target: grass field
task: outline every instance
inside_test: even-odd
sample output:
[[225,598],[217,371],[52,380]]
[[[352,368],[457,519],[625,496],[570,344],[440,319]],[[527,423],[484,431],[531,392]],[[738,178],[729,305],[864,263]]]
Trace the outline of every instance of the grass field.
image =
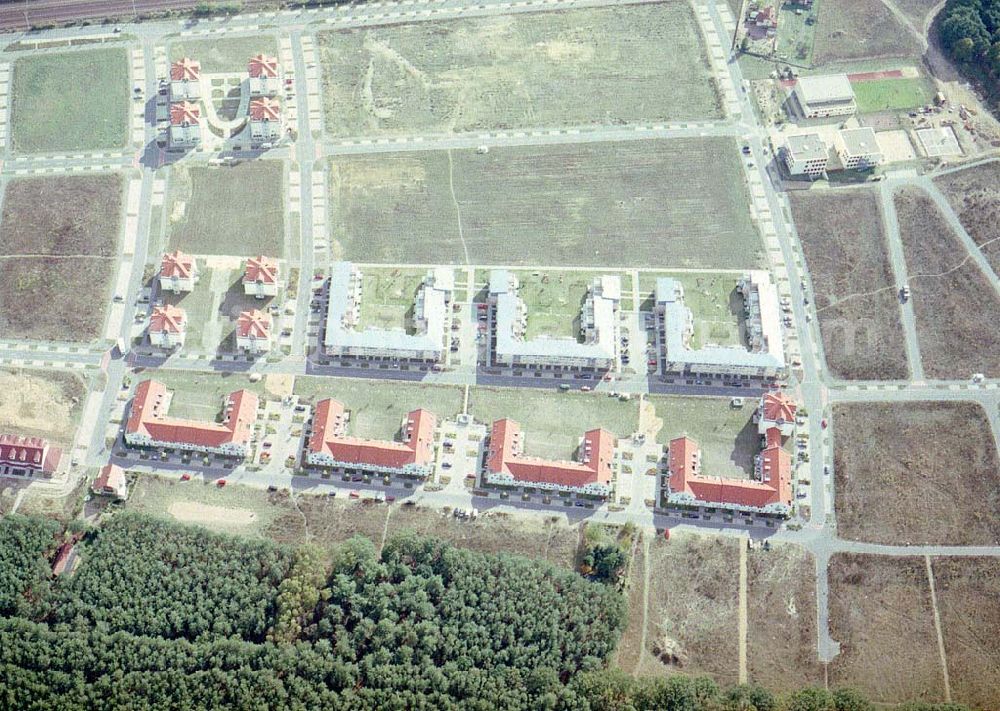
[[231,72],[246,73],[250,58],[261,53],[275,56],[278,54],[277,41],[273,36],[257,35],[250,37],[218,37],[207,40],[188,40],[171,42],[169,46],[169,58],[171,62],[187,57],[200,61],[203,73],[227,73]]
[[912,402],[837,404],[833,411],[834,453],[838,533],[845,538],[891,544],[949,544],[956,545],[995,544],[1000,538],[1000,465],[991,429],[980,406],[974,403]]
[[720,100],[708,68],[701,32],[688,4],[674,0],[653,5],[608,9],[587,9],[408,24],[330,32],[319,34],[327,132],[335,136],[464,131],[644,121],[682,120],[721,117]]
[[473,264],[675,267],[706,268],[746,268],[762,263],[763,245],[751,220],[736,144],[730,139],[697,139],[500,148],[479,156],[474,150],[413,152],[330,159],[330,221],[334,255],[363,262],[466,264],[466,248]]
[[416,297],[427,271],[419,269],[380,269],[364,268],[362,275],[362,293],[359,328],[405,328],[409,333],[413,333],[412,322]]
[[907,18],[911,21],[918,30],[923,28],[931,9],[939,5],[940,0],[894,0],[894,5],[902,11]]
[[866,189],[832,192],[790,192],[789,196],[793,216],[812,280],[815,302],[827,365],[836,377],[846,379],[904,379],[908,373],[895,279],[891,266],[877,195]]
[[888,110],[906,110],[926,105],[932,102],[934,94],[934,88],[926,78],[898,78],[856,82],[852,83],[859,113],[864,113]]
[[741,408],[731,407],[729,398],[654,396],[648,396],[648,400],[654,407],[660,427],[655,441],[666,446],[672,438],[686,435],[696,440],[702,448],[702,470],[706,475],[748,479],[754,467],[754,457],[758,451],[760,439],[756,426],[751,420],[756,402],[747,400]]
[[71,445],[78,425],[87,391],[87,383],[76,373],[40,370],[4,369],[0,371],[0,431],[32,436],[44,437],[57,444],[66,447]]
[[942,623],[942,634],[948,665],[951,690],[954,699],[971,707],[984,709],[1000,707],[1000,574],[995,558],[934,558],[932,563],[937,601]]
[[642,309],[652,311],[655,305],[656,278],[668,276],[680,282],[684,289],[684,304],[691,310],[694,321],[694,329],[690,345],[692,349],[699,349],[707,345],[718,345],[727,346],[744,345],[742,330],[744,322],[743,301],[737,290],[738,277],[734,274],[706,272],[702,274],[661,272],[642,272],[640,276],[639,286]]
[[596,274],[592,272],[535,271],[516,273],[520,284],[519,294],[527,309],[527,321],[525,338],[529,340],[543,335],[547,336],[580,339],[581,308],[586,297],[588,288]]
[[815,65],[826,65],[845,61],[889,57],[919,57],[922,51],[919,43],[880,0],[822,0],[819,4],[818,17],[813,56]]
[[370,381],[352,378],[307,377],[296,377],[294,393],[310,403],[329,397],[341,401],[350,412],[349,433],[356,436],[378,439],[390,439],[396,435],[401,421],[406,414],[416,408],[424,408],[432,412],[440,419],[450,418],[462,411],[463,390],[456,386],[439,386],[387,381]]
[[14,65],[11,114],[13,147],[19,152],[104,150],[125,147],[129,109],[128,69],[125,49],[114,48],[31,56],[18,59]]
[[662,675],[666,673],[709,674],[721,685],[735,684],[738,676],[738,546],[746,544],[733,538],[705,537],[689,534],[674,534],[668,542],[658,538],[652,543],[650,566],[651,585],[649,596],[647,643],[653,654],[647,655],[639,670],[640,674]]
[[104,306],[110,300],[109,285],[117,263],[117,248],[121,218],[122,181],[119,175],[97,175],[93,176],[13,179],[6,187],[0,224],[0,331],[8,338],[87,342],[99,336],[104,322]]
[[1000,272],[1000,239],[998,239],[997,226],[1000,221],[1000,162],[992,162],[944,175],[935,179],[936,186],[944,193],[964,228],[979,246],[995,272]]
[[823,677],[817,657],[816,638],[815,570],[813,557],[805,549],[789,544],[775,544],[769,552],[758,549],[748,552],[747,572],[748,620],[747,656],[749,680],[776,692],[793,691],[805,686],[822,685]]
[[932,378],[965,378],[974,373],[983,373],[990,377],[1000,377],[1000,333],[995,326],[1000,320],[1000,297],[976,264],[968,258],[964,244],[953,232],[933,202],[923,191],[911,188],[896,193],[895,200],[901,237],[904,247],[916,319],[918,340],[925,374]]
[[943,701],[943,684],[925,564],[923,558],[896,558],[847,554],[837,554],[831,558],[829,569],[830,601],[830,631],[833,638],[841,643],[840,653],[829,665],[829,686],[849,686],[859,689],[873,702],[901,702],[905,700]]
[[188,167],[176,165],[171,168],[168,186],[169,250],[177,249],[195,254],[250,256],[261,254],[277,257],[284,256],[285,218],[285,195],[282,162],[258,160],[227,168]]
[[223,399],[232,392],[242,389],[246,389],[256,393],[264,400],[264,382],[251,383],[246,374],[215,373],[162,369],[138,372],[131,376],[133,392],[135,386],[144,380],[153,379],[164,383],[172,394],[169,416],[198,419],[208,421],[221,420]]
[[507,417],[519,422],[523,430],[525,452],[530,455],[559,459],[572,459],[581,438],[586,431],[599,427],[607,429],[617,437],[627,437],[637,430],[638,422],[638,401],[623,402],[593,393],[545,391],[521,388],[513,389],[475,387],[470,390],[469,411],[478,420],[490,426],[495,420]]

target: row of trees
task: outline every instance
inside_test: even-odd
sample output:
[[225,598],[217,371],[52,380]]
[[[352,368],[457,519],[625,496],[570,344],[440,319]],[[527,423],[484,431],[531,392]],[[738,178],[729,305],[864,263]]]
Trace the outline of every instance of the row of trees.
[[940,34],[942,42],[951,56],[961,62],[971,64],[996,78],[1000,77],[1000,0],[948,0],[942,12],[940,24]]

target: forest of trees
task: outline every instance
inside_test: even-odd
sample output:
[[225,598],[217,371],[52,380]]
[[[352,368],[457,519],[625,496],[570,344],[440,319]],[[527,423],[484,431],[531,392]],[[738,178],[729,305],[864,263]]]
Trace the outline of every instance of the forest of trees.
[[[778,699],[764,689],[747,685],[723,691],[709,678],[682,676],[637,680],[606,667],[625,623],[625,602],[617,589],[538,560],[460,550],[435,539],[403,534],[390,539],[379,554],[368,539],[355,538],[331,551],[309,546],[295,548],[219,535],[130,514],[118,514],[83,539],[77,572],[52,581],[47,571],[63,534],[54,523],[15,516],[0,520],[0,709],[93,711],[103,709],[424,709],[609,711],[868,711],[872,706],[855,692],[809,689]],[[916,706],[911,711],[959,711],[957,706]]]
[[952,57],[962,63],[976,67],[987,77],[992,78],[995,87],[1000,80],[1000,0],[948,0],[940,16],[940,34],[943,45]]

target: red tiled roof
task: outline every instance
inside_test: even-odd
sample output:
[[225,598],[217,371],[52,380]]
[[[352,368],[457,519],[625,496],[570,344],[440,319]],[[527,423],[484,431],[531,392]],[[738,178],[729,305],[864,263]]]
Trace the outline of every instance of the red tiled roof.
[[250,104],[250,119],[256,121],[280,121],[281,115],[281,106],[277,99],[266,97],[253,99]]
[[1,434],[0,439],[0,465],[7,465],[51,473],[57,470],[62,451],[59,447],[52,447],[47,440],[42,438],[9,434]]
[[186,328],[186,313],[182,308],[168,304],[154,307],[150,320],[149,331],[152,333],[160,333],[164,332],[173,333],[183,333]]
[[170,105],[170,120],[172,125],[186,125],[184,124],[196,125],[200,124],[200,108],[197,104],[186,101],[175,102]]
[[763,419],[768,422],[794,422],[797,407],[796,403],[782,391],[773,390],[763,394],[761,407]]
[[251,283],[276,284],[278,273],[278,263],[275,259],[261,255],[261,256],[248,258],[246,267],[243,279],[243,283]]
[[184,57],[176,61],[171,65],[170,72],[170,78],[175,81],[186,80],[197,80],[200,75],[200,62],[196,60]]
[[245,338],[250,337],[262,339],[266,339],[270,337],[270,332],[272,321],[271,316],[266,312],[256,309],[241,312],[238,318],[237,325],[237,333],[238,337]]
[[195,266],[195,261],[193,257],[177,250],[172,253],[164,253],[161,262],[160,276],[170,278],[188,278],[193,275]]
[[687,437],[680,437],[670,441],[668,463],[670,475],[669,484],[672,493],[688,493],[700,501],[762,508],[775,503],[791,504],[791,456],[779,446],[766,448],[761,454],[761,470],[767,472],[767,479],[762,481],[733,479],[701,475],[700,470],[700,450],[696,441]]
[[107,490],[116,491],[123,486],[125,479],[125,475],[122,468],[112,463],[108,463],[101,470],[94,482],[92,488],[98,491]]
[[609,484],[611,480],[615,438],[610,432],[602,429],[589,430],[583,437],[581,462],[542,459],[544,458],[521,455],[523,450],[522,433],[518,423],[506,418],[493,422],[487,460],[487,468],[490,473],[508,473],[516,480],[523,482],[545,483],[579,488],[594,483]]
[[249,63],[248,70],[249,76],[253,78],[268,77],[277,77],[279,72],[279,65],[276,57],[263,54],[259,54],[251,58]]
[[168,404],[166,385],[156,380],[145,380],[137,386],[126,427],[126,434],[147,434],[154,440],[162,442],[182,443],[210,447],[217,447],[227,443],[244,444],[249,441],[259,402],[257,395],[247,390],[239,390],[227,396],[224,406],[224,422],[218,423],[168,417],[166,409]]
[[425,465],[433,460],[433,442],[436,419],[435,415],[424,409],[413,410],[408,414],[401,441],[370,440],[346,435],[343,403],[332,399],[324,399],[314,407],[313,428],[308,444],[308,450],[313,453],[328,453],[337,461],[346,463],[398,469],[410,464]]

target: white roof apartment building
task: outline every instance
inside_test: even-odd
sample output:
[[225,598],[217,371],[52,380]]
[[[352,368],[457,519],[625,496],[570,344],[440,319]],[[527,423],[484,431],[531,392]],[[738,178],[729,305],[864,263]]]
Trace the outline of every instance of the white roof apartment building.
[[781,148],[781,156],[786,167],[791,176],[805,175],[813,178],[821,176],[827,169],[829,157],[829,152],[827,146],[819,134],[810,133],[788,136]]
[[740,279],[737,286],[744,300],[746,342],[744,347],[713,346],[696,349],[688,347],[693,333],[693,317],[690,309],[685,306],[683,286],[675,278],[659,277],[656,284],[656,318],[662,370],[665,376],[672,373],[687,375],[728,375],[750,377],[775,377],[783,373],[785,364],[781,332],[779,303],[776,288],[766,271],[750,271]]
[[607,275],[597,276],[589,288],[585,301],[581,309],[581,342],[576,339],[544,336],[528,340],[524,338],[526,327],[527,308],[518,294],[519,283],[515,274],[507,269],[493,269],[489,274],[489,300],[491,305],[492,361],[494,365],[513,368],[595,370],[618,370],[619,315],[621,294],[620,277]]
[[798,77],[793,94],[802,116],[806,118],[822,118],[852,115],[857,109],[853,90],[846,74]]
[[838,132],[835,139],[835,145],[841,164],[845,170],[866,170],[882,163],[883,157],[875,132],[870,126],[862,128],[846,129]]
[[329,292],[324,347],[326,355],[343,358],[357,358],[404,360],[432,363],[443,362],[447,347],[449,314],[454,287],[454,272],[451,268],[439,267],[429,270],[416,295],[414,314],[415,333],[408,333],[402,328],[359,328],[361,301],[363,297],[363,281],[361,271],[350,262],[338,262],[333,265]]

